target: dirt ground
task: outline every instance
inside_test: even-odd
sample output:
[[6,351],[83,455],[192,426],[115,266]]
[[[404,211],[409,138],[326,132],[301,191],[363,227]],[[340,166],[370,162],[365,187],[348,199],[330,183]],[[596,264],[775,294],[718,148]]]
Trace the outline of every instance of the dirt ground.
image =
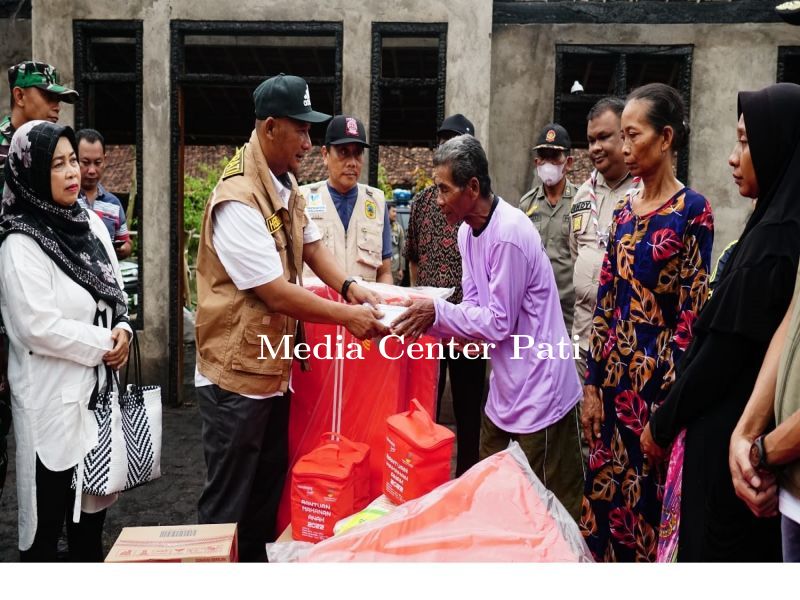
[[[108,510],[104,531],[104,548],[108,553],[122,528],[128,526],[171,525],[195,523],[197,518],[197,502],[204,482],[205,470],[201,439],[201,420],[195,403],[175,408],[165,407],[163,412],[162,467],[162,476],[159,480],[122,494],[120,500]],[[0,502],[0,562],[19,562],[18,541],[16,485],[14,463],[15,450],[13,434],[9,436],[10,445],[9,452],[10,465],[3,496]],[[448,384],[443,398],[440,419],[443,424],[453,427],[452,403]],[[66,542],[62,539],[63,554],[66,561]],[[455,454],[452,467],[455,471]]]

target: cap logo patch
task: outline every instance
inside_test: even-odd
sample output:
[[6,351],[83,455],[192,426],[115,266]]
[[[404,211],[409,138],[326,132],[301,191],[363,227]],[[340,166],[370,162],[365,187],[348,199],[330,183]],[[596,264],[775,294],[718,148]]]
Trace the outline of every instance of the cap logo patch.
[[551,129],[549,129],[546,134],[546,142],[551,143],[556,140],[556,134],[555,130]]
[[345,122],[345,131],[346,135],[351,136],[358,137],[358,128],[357,123],[355,118],[350,117],[346,117]]
[[305,94],[304,97],[303,101],[303,105],[310,108],[311,106],[310,94],[308,86],[306,86]]

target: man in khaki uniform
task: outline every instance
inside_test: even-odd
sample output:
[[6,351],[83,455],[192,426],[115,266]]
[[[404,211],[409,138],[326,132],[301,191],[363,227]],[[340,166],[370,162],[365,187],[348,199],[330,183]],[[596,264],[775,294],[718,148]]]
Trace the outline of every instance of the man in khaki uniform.
[[[289,383],[295,338],[303,333],[299,320],[342,325],[358,338],[369,338],[389,332],[378,320],[377,297],[345,275],[320,240],[320,232],[308,218],[303,197],[292,174],[311,147],[309,132],[311,123],[326,121],[330,117],[312,110],[308,87],[302,78],[280,74],[263,82],[254,92],[256,124],[249,141],[232,157],[207,203],[202,224],[197,267],[198,303],[196,330],[198,361],[195,378],[207,475],[198,506],[199,523],[238,523],[239,554],[242,561],[266,560],[265,544],[275,540],[275,520],[288,465]],[[304,260],[326,284],[338,290],[352,305],[324,300],[297,284]],[[266,341],[277,352],[273,355],[265,349]]]
[[539,232],[552,266],[559,295],[563,316],[568,332],[572,331],[573,311],[575,295],[573,285],[573,271],[574,261],[570,253],[569,244],[570,217],[569,212],[577,187],[568,180],[567,175],[573,165],[573,159],[570,155],[571,141],[567,132],[563,127],[554,122],[544,127],[534,148],[536,152],[535,165],[541,183],[525,194],[520,200],[519,207],[531,220]]
[[577,366],[580,378],[584,376],[593,316],[596,303],[600,269],[607,247],[609,231],[615,207],[635,183],[623,161],[620,117],[625,105],[621,99],[610,97],[597,102],[587,116],[587,138],[589,146],[589,156],[594,167],[591,177],[580,187],[573,200],[570,212],[570,227],[569,242],[572,258],[575,262],[573,279],[575,292],[574,318],[572,336],[578,336],[580,356]]
[[[364,149],[368,147],[364,125],[353,116],[340,115],[333,118],[327,128],[324,145],[321,151],[329,176],[326,180],[302,186],[299,191],[306,197],[308,215],[321,232],[323,243],[334,255],[338,264],[347,274],[371,281],[393,284],[391,269],[391,227],[385,204],[384,193],[379,189],[358,183],[363,165]],[[311,275],[307,265],[304,274]]]
[[392,276],[395,285],[401,285],[404,278],[406,267],[406,260],[404,255],[405,247],[405,231],[401,223],[397,218],[397,209],[395,203],[387,203],[387,210],[391,227],[392,252],[391,265]]

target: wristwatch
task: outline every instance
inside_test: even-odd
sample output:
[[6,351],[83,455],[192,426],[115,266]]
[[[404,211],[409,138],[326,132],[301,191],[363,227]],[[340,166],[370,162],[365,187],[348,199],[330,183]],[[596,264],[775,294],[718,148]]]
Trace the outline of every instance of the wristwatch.
[[354,278],[350,277],[345,279],[342,285],[341,291],[341,295],[345,302],[348,302],[347,292],[352,284],[356,282]]
[[764,441],[765,435],[762,434],[755,439],[751,446],[749,456],[752,467],[758,470],[765,471],[771,471],[772,469],[768,464],[766,454],[764,447]]

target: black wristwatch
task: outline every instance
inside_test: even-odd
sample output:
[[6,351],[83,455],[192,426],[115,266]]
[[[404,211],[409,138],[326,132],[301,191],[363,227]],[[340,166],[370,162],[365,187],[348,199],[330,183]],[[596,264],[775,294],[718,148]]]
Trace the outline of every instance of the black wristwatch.
[[752,467],[758,470],[765,471],[771,471],[772,469],[767,462],[766,452],[764,446],[764,441],[765,435],[762,434],[755,439],[750,448],[750,456],[749,456]]
[[347,293],[349,289],[352,284],[356,283],[355,278],[349,277],[345,279],[342,285],[341,292],[340,292],[343,299],[347,302],[348,300]]

